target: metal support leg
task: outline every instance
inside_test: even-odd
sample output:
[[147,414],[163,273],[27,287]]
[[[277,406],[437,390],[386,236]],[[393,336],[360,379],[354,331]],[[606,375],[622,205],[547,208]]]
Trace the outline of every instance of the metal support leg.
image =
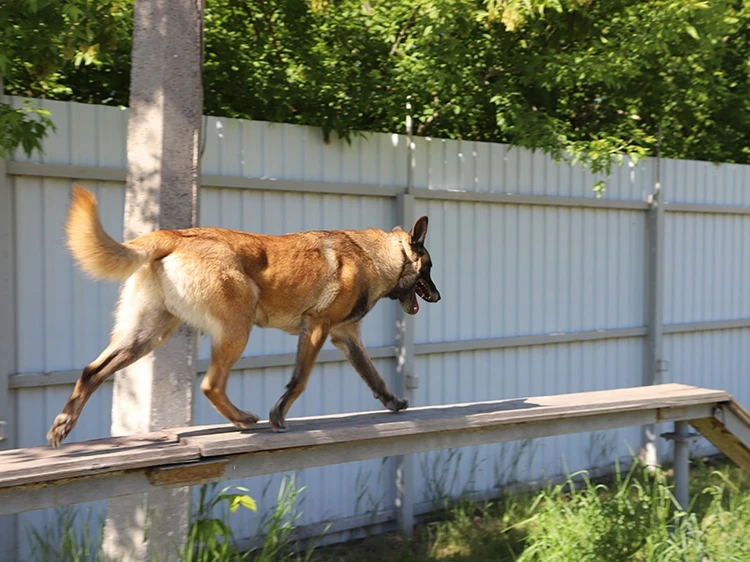
[[674,470],[675,496],[678,503],[683,511],[687,510],[689,503],[689,494],[688,490],[689,474],[689,440],[681,436],[688,434],[688,423],[685,421],[679,421],[674,423],[674,431],[677,435],[674,444]]
[[677,502],[683,511],[687,511],[689,504],[689,444],[691,440],[695,439],[700,436],[689,432],[689,425],[687,421],[678,421],[674,423],[674,432],[662,434],[665,439],[672,440],[674,444],[674,477],[675,489],[674,494]]

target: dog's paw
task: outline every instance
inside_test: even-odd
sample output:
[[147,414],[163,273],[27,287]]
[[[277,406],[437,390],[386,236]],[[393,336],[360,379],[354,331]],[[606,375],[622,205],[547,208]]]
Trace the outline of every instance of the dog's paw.
[[408,400],[403,398],[394,397],[385,403],[385,407],[391,411],[394,412],[407,409],[409,405]]
[[287,428],[285,422],[280,413],[276,408],[275,408],[270,411],[269,416],[269,422],[273,431],[279,433],[287,432]]
[[47,439],[50,445],[54,448],[58,448],[61,443],[69,434],[75,425],[75,420],[69,414],[61,413],[55,419],[47,435]]
[[250,429],[258,422],[260,418],[256,415],[251,412],[244,411],[242,414],[242,418],[231,422],[236,427],[240,429]]

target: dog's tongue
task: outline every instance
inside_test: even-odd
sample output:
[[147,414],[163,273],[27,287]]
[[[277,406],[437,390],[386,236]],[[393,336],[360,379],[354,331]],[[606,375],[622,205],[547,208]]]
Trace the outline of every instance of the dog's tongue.
[[417,314],[419,310],[419,305],[416,293],[415,291],[413,294],[412,310],[412,314]]

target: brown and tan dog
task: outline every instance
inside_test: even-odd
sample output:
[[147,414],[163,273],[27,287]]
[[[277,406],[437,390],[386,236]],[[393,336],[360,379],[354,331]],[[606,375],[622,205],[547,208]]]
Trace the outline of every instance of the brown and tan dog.
[[66,226],[68,248],[84,272],[95,278],[123,282],[110,344],[92,363],[85,367],[62,411],[53,422],[46,439],[57,448],[74,427],[88,398],[107,378],[160,346],[184,322],[210,335],[212,342],[211,362],[200,388],[216,410],[238,428],[249,428],[260,419],[255,414],[238,409],[226,395],[227,378],[244,349],[253,326],[277,328],[299,336],[296,364],[288,386],[268,416],[274,430],[284,432],[286,412],[305,389],[318,353],[329,335],[383,405],[393,411],[405,410],[409,403],[391,392],[369,358],[360,337],[360,321],[382,297],[398,300],[406,313],[415,314],[419,311],[417,296],[432,304],[441,298],[430,276],[431,258],[424,245],[428,224],[427,217],[418,218],[409,234],[398,227],[389,232],[374,229],[314,231],[272,236],[209,227],[157,231],[120,244],[104,231],[98,217],[96,198],[83,187],[74,186]]

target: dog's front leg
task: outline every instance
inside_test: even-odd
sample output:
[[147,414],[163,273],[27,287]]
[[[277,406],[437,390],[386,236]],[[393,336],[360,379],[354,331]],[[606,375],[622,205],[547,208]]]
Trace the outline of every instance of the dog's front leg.
[[388,409],[394,412],[408,408],[409,404],[407,399],[397,397],[392,393],[368,356],[359,334],[359,323],[337,327],[331,331],[331,342],[345,355],[356,371],[372,391],[375,398],[379,400]]
[[294,402],[302,393],[306,387],[318,354],[328,336],[329,327],[327,323],[315,322],[307,319],[299,337],[295,368],[290,381],[286,386],[286,390],[269,413],[269,421],[274,431],[281,432],[286,431],[285,417]]

